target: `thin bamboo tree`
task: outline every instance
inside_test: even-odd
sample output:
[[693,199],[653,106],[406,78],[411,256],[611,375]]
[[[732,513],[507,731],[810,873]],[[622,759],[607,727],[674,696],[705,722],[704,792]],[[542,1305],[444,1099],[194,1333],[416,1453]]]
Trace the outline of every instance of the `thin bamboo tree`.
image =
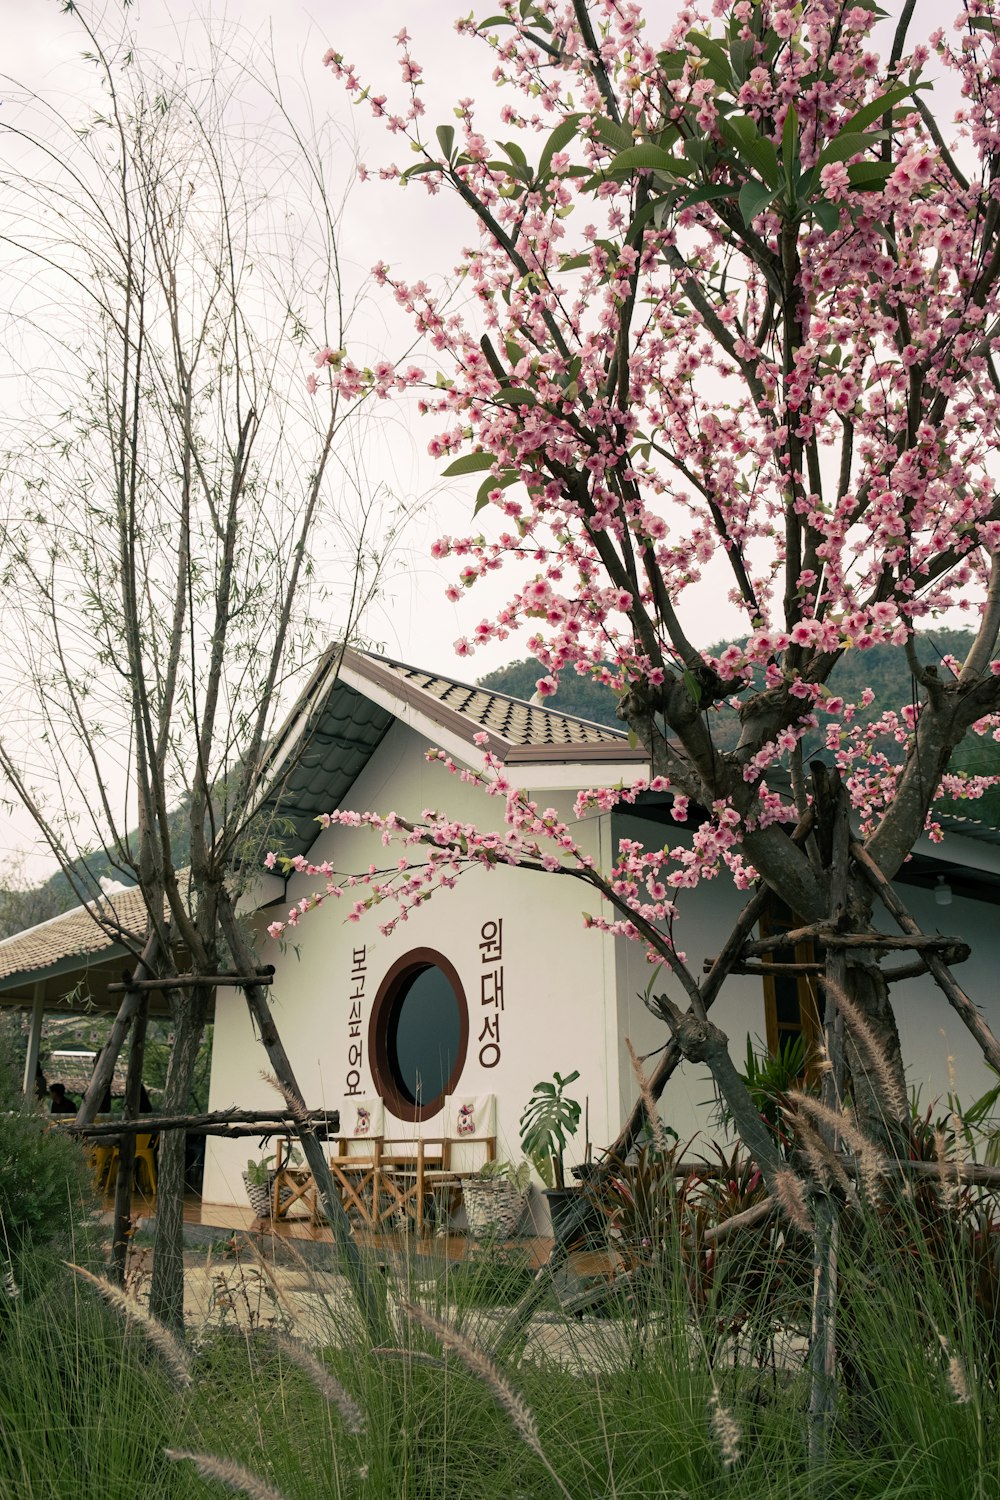
[[[6,165],[0,174],[0,249],[14,296],[7,343],[21,355],[5,444],[1,595],[22,643],[14,669],[20,713],[0,736],[0,767],[96,920],[131,951],[141,973],[170,977],[179,962],[209,979],[229,962],[219,914],[237,904],[264,830],[247,815],[289,687],[315,659],[323,634],[351,639],[375,588],[397,523],[385,495],[347,487],[337,469],[347,421],[338,393],[311,395],[307,351],[343,344],[353,308],[337,249],[344,204],[333,186],[345,149],[296,125],[276,81],[235,53],[215,53],[209,75],[106,43],[78,11],[93,72],[95,106],[85,122],[61,115],[39,96],[14,98],[2,124]],[[152,1310],[172,1328],[182,1324],[183,1131],[161,1138]],[[210,982],[169,991],[174,1033],[163,1102],[166,1113],[184,1112],[213,991]],[[127,932],[80,858],[93,848],[107,850],[121,876],[143,890],[145,932]],[[324,594],[313,575],[313,548],[320,529],[336,538],[344,589]],[[126,1005],[80,1112],[91,1119],[132,1018]]]

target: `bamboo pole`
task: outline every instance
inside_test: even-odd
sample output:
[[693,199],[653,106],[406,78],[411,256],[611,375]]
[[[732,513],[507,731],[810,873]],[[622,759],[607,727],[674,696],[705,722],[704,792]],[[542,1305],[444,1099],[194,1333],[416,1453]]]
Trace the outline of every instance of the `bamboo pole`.
[[[136,1132],[130,1131],[122,1133],[118,1150],[118,1169],[115,1192],[110,1277],[119,1287],[124,1287],[128,1244],[132,1229],[131,1209],[136,1155]],[[148,993],[142,993],[131,1033],[126,1083],[125,1106],[125,1120],[129,1122],[139,1113],[149,1002]]]
[[[813,1229],[813,1284],[807,1364],[810,1386],[808,1441],[810,1466],[814,1474],[821,1471],[828,1454],[836,1412],[837,1392],[837,1313],[839,1206],[830,1192],[820,1189],[809,1195]],[[830,902],[829,924],[833,929],[848,918],[850,834],[848,799],[837,770],[831,774],[822,762],[813,763],[813,797],[819,832],[817,842],[829,868]],[[827,944],[825,963],[827,983],[823,1023],[826,1063],[822,1084],[823,1101],[833,1113],[838,1108],[845,1080],[843,1022],[836,996],[844,993],[847,980],[847,951],[844,945]],[[836,1151],[836,1131],[821,1131],[830,1150]]]
[[137,979],[127,973],[121,983],[108,984],[107,994],[149,991],[163,991],[202,987],[214,988],[227,986],[241,988],[248,982],[264,985],[273,984],[274,965],[269,965],[258,969],[252,974],[240,975],[230,972],[208,975],[184,975],[161,978]]
[[[255,981],[243,986],[248,1008],[275,1075],[293,1114],[298,1116],[298,1135],[303,1153],[315,1180],[324,1212],[331,1227],[345,1275],[352,1289],[374,1345],[379,1346],[389,1341],[392,1335],[386,1308],[384,1284],[379,1285],[370,1276],[352,1234],[352,1228],[333,1179],[326,1155],[306,1112],[302,1093],[271,1013],[264,988]],[[219,895],[219,920],[233,959],[247,974],[254,969],[253,952],[236,916],[228,893],[224,888]]]
[[[131,990],[124,995],[107,1041],[99,1056],[76,1118],[77,1124],[84,1125],[93,1122],[101,1101],[110,1086],[115,1066],[123,1043],[132,1025],[139,1007],[140,991]],[[147,937],[139,962],[139,970],[151,970],[159,951],[159,939],[155,930]]]
[[[160,1132],[173,1129],[186,1129],[189,1133],[211,1135],[231,1133],[264,1136],[296,1133],[300,1118],[289,1111],[268,1110],[246,1111],[236,1109],[197,1115],[157,1115],[150,1113],[131,1121],[123,1119],[105,1120],[82,1126],[73,1119],[53,1119],[53,1127],[90,1139],[125,1133]],[[337,1133],[339,1129],[339,1111],[305,1111],[306,1121],[321,1134]]]

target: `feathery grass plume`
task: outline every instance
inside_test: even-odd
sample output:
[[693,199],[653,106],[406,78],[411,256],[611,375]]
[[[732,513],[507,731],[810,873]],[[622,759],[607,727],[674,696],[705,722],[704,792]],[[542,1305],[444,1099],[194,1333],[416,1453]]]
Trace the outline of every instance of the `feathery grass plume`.
[[456,1330],[409,1300],[404,1299],[399,1303],[403,1313],[438,1339],[444,1349],[454,1352],[470,1371],[487,1386],[499,1406],[506,1412],[519,1437],[538,1457],[566,1499],[571,1500],[569,1492],[549,1461],[542,1447],[533,1414],[523,1398],[505,1378],[484,1352]]
[[849,1188],[849,1179],[836,1155],[822,1138],[819,1133],[805,1118],[790,1111],[786,1111],[786,1116],[794,1122],[794,1128],[800,1144],[818,1180],[825,1184],[835,1183],[845,1194]]
[[266,1070],[261,1070],[259,1075],[262,1080],[278,1092],[284,1100],[289,1111],[299,1123],[307,1126],[311,1124],[308,1113],[302,1101],[297,1094],[285,1085],[272,1073]]
[[802,1181],[794,1171],[787,1167],[781,1167],[774,1172],[772,1182],[774,1196],[782,1211],[792,1224],[807,1234],[812,1234],[813,1225],[809,1215]]
[[839,1112],[831,1108],[815,1097],[802,1092],[795,1092],[793,1096],[797,1110],[803,1111],[814,1119],[818,1124],[840,1135],[857,1157],[859,1181],[865,1196],[874,1201],[879,1195],[879,1179],[884,1172],[885,1164],[882,1156],[875,1145],[860,1129],[846,1110]]
[[944,1131],[940,1126],[936,1126],[934,1132],[934,1155],[938,1170],[938,1192],[942,1206],[946,1209],[952,1209],[956,1205],[958,1196],[958,1172],[952,1172],[947,1150],[947,1141]]
[[971,1400],[966,1379],[964,1366],[961,1359],[952,1349],[946,1337],[938,1331],[938,1338],[943,1352],[947,1359],[947,1381],[953,1400],[956,1404],[966,1404]]
[[190,1461],[204,1478],[217,1481],[231,1492],[249,1496],[251,1500],[286,1500],[283,1495],[259,1477],[235,1462],[210,1455],[200,1454],[185,1450],[165,1449],[164,1454],[174,1462]]
[[838,984],[825,977],[821,977],[821,982],[828,991],[832,993],[850,1031],[858,1051],[864,1054],[870,1071],[878,1080],[896,1118],[903,1120],[908,1119],[909,1109],[905,1092],[889,1065],[883,1050],[863,1013]]
[[722,1404],[719,1391],[713,1379],[712,1393],[709,1399],[712,1432],[719,1449],[720,1457],[724,1467],[729,1469],[739,1462],[741,1455],[741,1431],[731,1411]]
[[182,1342],[139,1303],[109,1281],[72,1262],[65,1262],[71,1271],[94,1286],[107,1303],[125,1314],[127,1320],[135,1325],[142,1331],[150,1345],[157,1350],[178,1385],[186,1388],[192,1384],[188,1354]]
[[4,1268],[2,1278],[2,1283],[4,1291],[9,1300],[16,1300],[21,1296],[20,1289],[15,1278],[12,1264],[8,1261]]
[[625,1038],[631,1064],[638,1086],[657,1151],[666,1154],[669,1150],[669,1140],[650,1085],[649,1079],[644,1070],[640,1059],[634,1048],[630,1038]]
[[279,1333],[275,1341],[280,1351],[306,1374],[322,1397],[337,1408],[348,1431],[359,1436],[365,1432],[366,1424],[364,1414],[353,1398],[330,1371],[310,1352],[294,1339]]

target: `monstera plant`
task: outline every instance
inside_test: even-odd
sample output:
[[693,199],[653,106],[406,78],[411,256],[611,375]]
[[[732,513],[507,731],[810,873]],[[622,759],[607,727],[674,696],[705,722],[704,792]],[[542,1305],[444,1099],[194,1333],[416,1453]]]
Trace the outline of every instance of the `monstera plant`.
[[548,1188],[565,1189],[564,1152],[567,1140],[577,1132],[581,1116],[581,1104],[564,1092],[581,1076],[578,1070],[564,1077],[555,1071],[552,1082],[543,1080],[535,1085],[530,1099],[520,1119],[520,1138],[522,1147]]

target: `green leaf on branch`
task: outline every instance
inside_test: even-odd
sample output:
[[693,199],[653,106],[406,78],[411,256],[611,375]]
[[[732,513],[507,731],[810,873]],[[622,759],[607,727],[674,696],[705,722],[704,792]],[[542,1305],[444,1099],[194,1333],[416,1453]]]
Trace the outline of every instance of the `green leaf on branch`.
[[909,85],[899,85],[860,109],[845,122],[843,128],[845,132],[861,132],[868,126],[884,117],[892,108],[910,95],[913,91]]
[[749,227],[753,219],[774,201],[778,195],[779,189],[751,179],[744,184],[739,193],[739,207],[745,223]]
[[683,673],[683,681],[690,697],[695,704],[699,704],[702,696],[702,690],[701,685],[689,669],[685,669]]
[[692,137],[684,140],[682,148],[685,159],[704,171],[708,171],[713,164],[718,160],[718,154],[708,139],[704,137]]
[[617,154],[610,163],[609,171],[648,169],[663,172],[671,176],[686,175],[686,164],[652,143],[631,146]]
[[478,491],[473,513],[474,518],[488,504],[491,491],[498,489],[504,489],[517,482],[520,474],[515,470],[506,470],[496,477],[492,475],[483,482]]
[[828,164],[846,160],[850,156],[864,152],[871,146],[885,138],[885,132],[881,130],[867,133],[860,133],[844,130],[829,142],[820,153],[816,161],[814,171]]
[[499,142],[500,148],[508,157],[512,164],[519,168],[523,169],[527,167],[527,159],[525,153],[518,143],[513,142]]
[[592,120],[594,130],[599,140],[614,151],[622,151],[630,147],[634,143],[630,132],[606,117],[598,116]]
[[812,211],[816,220],[827,234],[833,234],[840,226],[840,211],[838,205],[828,200],[820,200],[812,205]]
[[537,405],[537,395],[529,389],[522,387],[503,387],[496,394],[496,400],[506,404],[515,405]]
[[730,57],[734,81],[741,86],[747,78],[751,61],[754,55],[754,38],[746,40],[735,39],[730,46]]
[[425,161],[416,164],[402,172],[400,176],[400,181],[405,182],[413,177],[435,171],[443,171],[444,169],[440,163],[433,161]]
[[862,190],[880,190],[886,183],[894,168],[893,163],[864,163],[850,164],[847,169],[851,185]]
[[742,159],[750,164],[769,186],[776,187],[779,181],[779,167],[777,154],[773,143],[760,135],[753,121],[745,116],[734,116],[720,122],[720,128],[724,137]]
[[788,197],[789,206],[791,210],[793,195],[793,175],[798,156],[799,125],[797,112],[793,104],[788,106],[782,130],[782,161]]
[[442,477],[454,477],[482,471],[486,469],[491,469],[496,462],[496,456],[490,453],[478,452],[464,455],[452,462],[443,472]]
[[550,135],[540,157],[537,174],[538,179],[546,178],[549,174],[552,158],[576,137],[581,116],[573,113],[557,125]]
[[455,128],[449,125],[439,125],[436,129],[436,136],[442,152],[447,160],[451,161],[454,146]]
[[694,46],[704,59],[704,72],[715,82],[725,89],[732,84],[732,75],[729,56],[721,43],[714,39],[692,30],[688,32],[685,39],[689,46]]
[[726,185],[714,185],[700,189],[677,200],[677,212],[702,204],[734,198],[734,190],[732,186]]

